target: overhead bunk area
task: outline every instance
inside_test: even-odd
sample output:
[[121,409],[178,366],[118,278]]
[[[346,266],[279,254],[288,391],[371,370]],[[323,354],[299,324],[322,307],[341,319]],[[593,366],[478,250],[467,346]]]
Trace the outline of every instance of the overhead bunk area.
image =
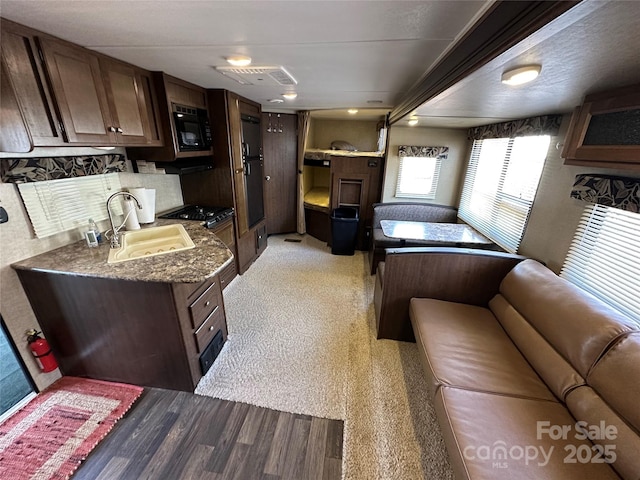
[[368,244],[366,232],[372,213],[371,203],[379,202],[385,153],[381,151],[373,151],[385,144],[378,139],[385,136],[386,132],[379,121],[354,121],[319,119],[312,119],[307,144],[312,147],[305,149],[303,176],[304,208],[307,234],[331,244],[330,216],[333,209],[340,207],[353,207],[359,212],[359,220],[357,248],[366,249]]

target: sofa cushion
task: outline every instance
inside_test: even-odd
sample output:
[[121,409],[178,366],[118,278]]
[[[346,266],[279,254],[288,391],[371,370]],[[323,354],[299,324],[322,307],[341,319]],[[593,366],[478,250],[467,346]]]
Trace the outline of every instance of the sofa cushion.
[[534,260],[525,260],[512,269],[505,277],[500,286],[500,292],[505,298],[549,343],[559,353],[571,364],[582,377],[586,377],[590,369],[611,344],[627,333],[638,330],[637,325],[620,313],[609,307],[601,301],[568,282]]
[[432,394],[441,385],[454,386],[469,389],[554,401],[556,399],[521,354],[504,331],[489,309],[480,307],[431,299],[421,299],[413,298],[410,302],[410,316],[416,338],[430,382]]
[[586,384],[586,380],[579,375],[576,371],[515,309],[502,295],[498,294],[490,301],[489,305],[491,310],[516,346],[555,395],[558,398],[564,401],[568,392],[575,387]]
[[617,458],[612,467],[625,479],[638,479],[640,472],[640,410],[638,402],[640,398],[640,333],[633,333],[624,337],[611,347],[597,363],[587,377],[588,387],[582,387],[570,393],[567,399],[567,405],[576,419],[598,426],[603,422],[606,427],[616,429],[612,437],[600,436],[593,441],[603,446],[614,445]]
[[[494,480],[529,479],[559,479],[578,478],[582,480],[612,480],[618,478],[609,465],[602,463],[568,463],[564,461],[571,452],[564,449],[569,445],[586,446],[591,451],[592,446],[588,441],[575,438],[573,427],[576,421],[561,403],[542,400],[514,397],[460,389],[443,386],[438,390],[435,401],[435,407],[446,442],[453,468],[457,479],[490,479]],[[545,426],[569,426],[573,430],[564,438],[548,434]],[[548,422],[543,425],[537,422]]]
[[420,203],[399,202],[397,203],[379,203],[373,205],[373,215],[372,224],[373,228],[380,228],[380,220],[397,220],[427,222],[456,223],[457,219],[457,209],[452,207],[434,204]]

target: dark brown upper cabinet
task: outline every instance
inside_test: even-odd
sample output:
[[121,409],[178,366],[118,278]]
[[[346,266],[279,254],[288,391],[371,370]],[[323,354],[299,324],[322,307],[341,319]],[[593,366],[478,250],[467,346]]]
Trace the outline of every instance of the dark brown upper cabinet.
[[42,50],[51,85],[64,127],[64,134],[68,142],[99,145],[142,145],[155,144],[160,138],[155,127],[155,119],[150,116],[154,108],[149,109],[147,103],[153,100],[146,98],[141,71],[133,66],[111,59],[97,55],[84,48],[46,38],[39,40]]
[[[35,146],[85,145],[90,146],[117,145],[121,146],[136,145],[154,146],[162,145],[163,138],[156,121],[158,108],[149,72],[12,22],[2,19],[2,63],[14,91],[20,111]],[[19,128],[6,119],[2,119],[2,129],[9,131]]]
[[[33,146],[52,146],[63,145],[65,141],[62,135],[52,99],[46,82],[33,31],[14,23],[2,20],[0,27],[1,33],[1,45],[3,72],[3,83],[7,88],[11,84],[26,127],[30,134]],[[4,115],[0,125],[4,134],[20,130],[21,126],[10,117]],[[3,151],[11,151],[8,146],[3,145]]]
[[582,106],[576,108],[571,119],[562,155],[565,160],[565,164],[598,167],[640,170],[640,84],[587,96]]

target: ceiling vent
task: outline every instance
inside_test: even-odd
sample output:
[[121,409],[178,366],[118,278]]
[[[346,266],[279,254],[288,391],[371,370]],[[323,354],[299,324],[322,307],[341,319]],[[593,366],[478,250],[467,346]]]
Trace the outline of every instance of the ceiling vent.
[[255,66],[245,67],[223,66],[214,67],[219,72],[243,85],[259,85],[282,86],[289,86],[296,85],[297,81],[281,66]]

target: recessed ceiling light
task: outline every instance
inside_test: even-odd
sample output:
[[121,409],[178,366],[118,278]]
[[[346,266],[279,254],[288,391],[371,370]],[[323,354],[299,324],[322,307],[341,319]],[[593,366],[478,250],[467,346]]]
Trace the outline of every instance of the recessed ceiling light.
[[356,109],[347,109],[348,113],[353,115],[354,114],[358,113],[358,110]]
[[519,85],[527,83],[535,79],[539,74],[541,70],[541,65],[529,65],[520,67],[506,71],[502,75],[502,83],[509,85]]
[[272,98],[274,99],[269,99],[268,102],[273,103],[284,103],[284,100],[279,98]]
[[250,57],[241,55],[234,55],[236,56],[225,57],[225,60],[230,64],[234,66],[241,67],[250,65],[252,60]]
[[288,100],[292,100],[296,98],[297,97],[297,93],[295,92],[289,92],[281,94],[283,97]]
[[408,122],[409,127],[410,126],[414,126],[418,124],[418,118],[410,118]]

